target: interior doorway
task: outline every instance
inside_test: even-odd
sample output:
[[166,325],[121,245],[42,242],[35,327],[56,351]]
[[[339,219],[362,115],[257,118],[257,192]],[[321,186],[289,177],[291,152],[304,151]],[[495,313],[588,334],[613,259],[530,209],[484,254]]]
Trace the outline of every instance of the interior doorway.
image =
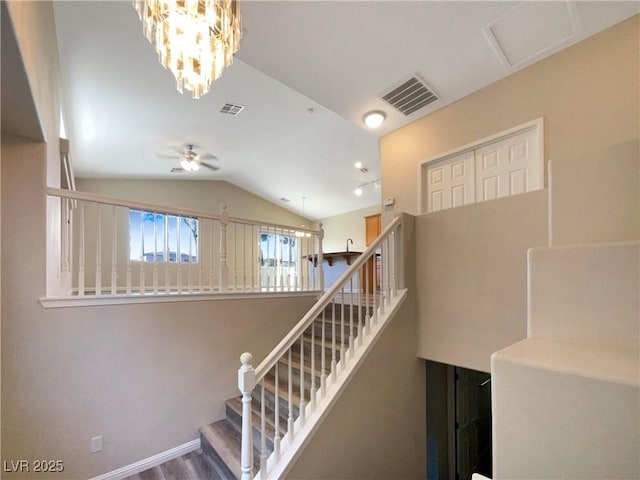
[[470,480],[472,473],[480,473],[488,477],[492,475],[491,428],[491,377],[489,373],[477,371],[431,361],[427,361],[426,375],[427,461],[427,480]]

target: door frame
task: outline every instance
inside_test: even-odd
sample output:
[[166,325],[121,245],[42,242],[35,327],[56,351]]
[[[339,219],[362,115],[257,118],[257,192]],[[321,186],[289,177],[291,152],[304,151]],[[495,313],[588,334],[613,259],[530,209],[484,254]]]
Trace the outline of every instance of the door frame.
[[541,160],[538,165],[540,182],[539,189],[544,188],[544,117],[538,117],[538,118],[492,135],[475,141],[426,159],[418,163],[417,172],[417,186],[418,190],[417,201],[417,211],[419,215],[429,212],[424,211],[422,207],[423,199],[422,180],[424,168],[429,164],[438,162],[483,147],[489,144],[504,140],[513,136],[530,131],[534,131],[539,154]]

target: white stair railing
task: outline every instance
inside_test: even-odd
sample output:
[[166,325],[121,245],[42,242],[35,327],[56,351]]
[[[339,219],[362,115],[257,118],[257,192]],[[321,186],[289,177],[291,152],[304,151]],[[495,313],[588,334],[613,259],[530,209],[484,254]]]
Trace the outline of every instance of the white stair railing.
[[[374,342],[392,312],[406,292],[402,287],[401,271],[401,218],[396,218],[372,244],[328,290],[270,354],[254,370],[250,353],[242,354],[238,385],[242,396],[242,423],[241,464],[242,480],[254,479],[254,448],[259,456],[260,470],[255,479],[280,478],[303,441],[328,410],[328,405],[336,398],[356,364],[364,358],[364,353]],[[252,411],[252,398],[260,402],[260,412]],[[259,431],[260,442],[253,443],[253,430]],[[282,437],[280,429],[286,423],[286,433]],[[269,389],[269,399],[265,398],[265,391]],[[266,413],[265,401],[271,411]],[[273,448],[266,449],[269,442]]]
[[68,297],[108,297],[161,296],[183,294],[200,294],[316,291],[323,289],[323,263],[307,261],[322,256],[322,231],[231,217],[226,205],[222,205],[220,214],[169,207],[111,198],[93,194],[48,187],[47,195],[60,198],[63,226],[60,240],[62,277]]

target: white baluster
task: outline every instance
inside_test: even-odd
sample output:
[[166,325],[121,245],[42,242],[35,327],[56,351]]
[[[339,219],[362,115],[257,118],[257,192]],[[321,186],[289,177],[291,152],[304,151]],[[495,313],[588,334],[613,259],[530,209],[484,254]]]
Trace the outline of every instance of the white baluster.
[[341,302],[340,306],[341,324],[341,338],[340,357],[340,361],[342,370],[344,370],[346,366],[345,343],[345,328],[344,301],[345,303],[344,286],[341,289]]
[[80,219],[79,242],[79,261],[78,284],[78,296],[85,296],[85,224],[84,203],[80,203],[79,206]]
[[177,293],[180,294],[182,293],[182,272],[181,249],[181,216],[176,216],[177,233],[176,231],[177,239],[176,266],[177,270],[176,277],[176,281]]
[[164,247],[163,251],[164,269],[164,275],[165,293],[170,295],[171,291],[170,270],[170,261],[169,238],[169,217],[166,213],[164,216]]
[[97,223],[96,244],[96,253],[95,276],[95,295],[101,295],[101,291],[102,289],[101,285],[102,269],[102,257],[101,248],[102,244],[101,231],[101,212],[100,205],[96,204],[97,213],[96,218]]
[[275,385],[274,414],[274,438],[273,442],[274,448],[274,458],[278,461],[280,457],[280,429],[279,406],[280,399],[279,390],[279,362],[275,368]]
[[[266,435],[266,429],[265,400],[265,392],[264,377],[261,383],[261,441],[260,464],[260,468],[261,476],[267,477],[267,458]],[[275,368],[277,372],[278,365],[276,363]]]
[[209,288],[210,292],[214,292],[214,271],[215,271],[214,267],[215,263],[214,258],[214,246],[215,242],[214,239],[215,231],[214,224],[214,220],[209,221],[211,225],[210,234],[210,256],[209,261],[210,265],[209,280]]
[[140,211],[141,221],[140,223],[141,227],[140,231],[141,237],[141,248],[140,269],[140,294],[143,295],[145,294],[145,258],[144,235],[144,212]]
[[189,246],[188,255],[187,288],[189,294],[193,293],[193,286],[192,271],[193,267],[192,256],[193,252],[192,251],[192,243],[193,245],[192,238],[191,225],[192,219],[188,218],[190,234],[189,232]]
[[362,269],[358,269],[357,274],[359,288],[358,291],[358,299],[357,303],[358,311],[357,315],[358,335],[358,346],[362,347],[363,343],[363,333],[362,310],[362,297],[363,293],[362,282]]
[[373,324],[376,325],[378,317],[377,295],[378,281],[378,257],[376,251],[373,254],[373,262],[372,266],[373,270],[372,280],[372,304],[373,320]]
[[371,320],[369,312],[369,280],[371,277],[370,266],[373,265],[372,261],[375,261],[375,252],[373,256],[369,258],[365,264],[365,327],[367,335],[371,334],[370,333],[370,324]]
[[323,255],[323,245],[324,233],[323,224],[319,222],[318,246],[318,270],[317,270],[319,278],[319,289],[324,292],[324,278]]
[[196,251],[198,266],[198,293],[203,294],[203,285],[204,269],[203,254],[201,229],[202,223],[205,220],[201,218],[197,220],[196,228],[197,226],[196,247],[197,253]]
[[394,298],[397,297],[398,279],[398,252],[397,250],[398,246],[396,243],[396,230],[391,232],[392,256],[391,258],[392,262],[392,284],[392,294]]
[[304,332],[300,339],[300,393],[299,416],[302,426],[305,422],[305,400],[304,369]]
[[254,231],[255,226],[251,225],[251,237],[250,235],[251,243],[251,289],[252,291],[256,289],[256,281],[255,277],[256,271],[260,269],[260,265],[258,263],[259,255],[258,253],[260,249],[259,234],[257,230]]
[[335,295],[331,303],[332,307],[332,352],[331,369],[332,379],[335,383],[336,379],[337,370],[336,365],[337,365],[336,358],[336,310]]
[[[316,383],[315,360],[315,319],[311,324],[311,366],[310,364],[311,372],[310,400],[310,409],[312,413],[315,410],[316,398]],[[322,351],[324,351],[324,343],[322,346]]]
[[[125,281],[126,289],[126,295],[131,295],[132,291],[132,277],[131,254],[131,241],[126,241],[127,249],[125,258],[126,266],[126,277]],[[131,215],[131,211],[129,209],[128,213],[129,217]]]
[[153,261],[154,261],[152,277],[152,284],[153,294],[157,296],[158,290],[158,261],[157,254],[158,250],[157,233],[157,212],[153,212],[153,230],[154,244]]
[[326,356],[325,339],[326,341],[325,329],[326,317],[325,313],[326,307],[322,312],[322,339],[321,362],[321,395],[323,399],[326,392]]
[[276,261],[277,267],[277,280],[278,286],[280,291],[283,291],[284,283],[284,263],[282,253],[282,242],[284,237],[285,237],[284,233],[284,229],[281,228],[279,238],[280,239],[277,243],[277,263]]
[[243,223],[242,228],[242,268],[242,290],[245,291],[246,289],[246,284],[248,276],[247,274],[246,265],[247,252],[246,249],[246,229],[247,225]]
[[380,266],[381,271],[380,276],[381,276],[380,281],[379,304],[379,313],[384,315],[385,307],[385,299],[386,285],[385,281],[386,271],[386,254],[384,246],[384,242],[382,242],[380,248],[381,253]]
[[228,291],[229,287],[227,257],[227,228],[229,220],[229,215],[227,207],[224,203],[221,207],[221,221],[220,244],[220,262],[219,266],[220,270],[220,291]]
[[[288,432],[290,437],[292,441],[294,437],[294,429],[293,406],[293,402],[292,363],[292,348],[290,348],[288,354]],[[274,394],[278,395],[277,390]]]
[[[61,200],[62,215],[63,229],[62,247],[63,251],[62,267],[62,271],[67,275],[70,271],[70,236],[69,234],[70,220],[69,199],[63,197]],[[68,286],[65,282],[65,288],[68,288]]]
[[238,372],[238,386],[242,396],[242,426],[241,449],[241,480],[251,480],[253,477],[253,451],[252,428],[252,414],[251,410],[252,392],[255,386],[255,372],[251,364],[252,360],[252,355],[246,351],[240,356],[241,366]]
[[349,324],[350,328],[349,339],[349,359],[351,360],[355,354],[354,333],[353,297],[354,293],[353,280],[353,273],[349,279],[350,285],[349,312]]
[[386,285],[385,294],[385,298],[387,305],[390,305],[391,297],[391,272],[390,267],[391,267],[390,263],[391,255],[389,242],[389,238],[388,236],[384,242],[386,249],[386,256],[385,254],[386,262],[386,271],[385,282],[386,280],[385,287]]
[[233,241],[230,243],[233,248],[233,260],[234,258],[233,267],[232,277],[233,285],[233,290],[236,291],[238,283],[238,270],[237,247],[238,243],[237,236],[237,223],[233,223]]
[[111,295],[117,295],[117,231],[117,225],[116,208],[115,204],[112,208],[112,227],[113,231],[112,244],[112,258],[111,281]]

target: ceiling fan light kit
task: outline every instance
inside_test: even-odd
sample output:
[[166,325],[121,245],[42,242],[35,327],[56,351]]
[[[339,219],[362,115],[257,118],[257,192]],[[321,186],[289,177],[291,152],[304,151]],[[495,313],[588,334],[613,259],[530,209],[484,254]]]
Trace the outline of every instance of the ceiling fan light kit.
[[178,91],[182,92],[184,88],[192,92],[193,98],[199,98],[210,90],[212,84],[233,61],[233,55],[238,49],[242,34],[240,10],[237,0],[133,0],[134,7],[143,25],[144,35],[156,49],[160,62],[165,68],[169,68],[175,77]]

